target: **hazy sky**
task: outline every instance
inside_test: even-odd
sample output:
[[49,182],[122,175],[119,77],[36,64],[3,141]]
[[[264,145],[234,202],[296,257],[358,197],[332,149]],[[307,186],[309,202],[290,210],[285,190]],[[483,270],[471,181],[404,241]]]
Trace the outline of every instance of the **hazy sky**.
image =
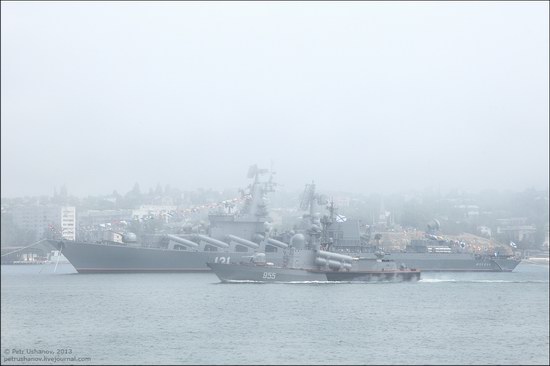
[[65,183],[71,195],[126,193],[137,181],[144,191],[161,183],[184,189],[238,187],[248,184],[246,175],[249,165],[273,166],[284,189],[299,189],[314,179],[319,188],[368,193],[384,193],[427,188],[478,190],[487,188],[522,190],[529,187],[548,189],[549,172],[549,7],[547,2],[318,2],[165,2],[56,2],[1,2],[1,197],[48,194]]

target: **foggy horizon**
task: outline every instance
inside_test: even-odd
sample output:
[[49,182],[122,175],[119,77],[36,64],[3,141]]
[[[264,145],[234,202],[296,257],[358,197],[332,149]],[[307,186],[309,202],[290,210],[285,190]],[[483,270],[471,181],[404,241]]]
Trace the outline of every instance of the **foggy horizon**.
[[242,188],[249,184],[246,174],[250,164],[273,170],[284,191],[298,191],[313,180],[321,191],[387,194],[414,190],[521,191],[532,188],[548,191],[549,161],[549,83],[548,6],[546,2],[383,3],[363,2],[341,3],[232,3],[182,2],[154,3],[45,3],[3,2],[1,18],[1,198],[49,195],[65,184],[70,194],[79,197],[129,192],[137,181],[143,193],[160,183],[180,190]]
[[[316,180],[305,180],[301,186],[295,186],[289,187],[276,181],[277,185],[275,192],[281,192],[285,194],[301,194],[307,184],[315,183],[318,192],[325,195],[338,194],[344,194],[364,196],[385,196],[398,195],[421,194],[429,193],[445,196],[455,193],[460,194],[481,194],[485,192],[489,192],[501,194],[518,193],[523,193],[532,190],[549,194],[549,188],[531,186],[527,186],[521,189],[502,189],[496,188],[468,189],[457,187],[452,187],[445,190],[435,186],[429,186],[417,188],[404,188],[399,190],[385,191],[374,191],[346,190],[335,188],[326,187],[320,182]],[[244,177],[242,180],[242,184],[233,186],[219,186],[180,187],[169,183],[164,183],[160,182],[149,186],[142,185],[139,181],[121,189],[115,188],[102,192],[91,193],[85,192],[81,194],[73,192],[70,186],[62,184],[54,187],[48,192],[37,194],[28,194],[16,196],[2,196],[1,199],[52,197],[56,194],[59,195],[64,186],[67,191],[68,196],[78,198],[111,196],[115,191],[122,196],[132,191],[133,187],[137,183],[142,194],[148,194],[150,190],[156,191],[158,184],[164,190],[168,186],[172,189],[177,189],[183,192],[192,192],[202,190],[219,192],[245,189],[253,181]]]

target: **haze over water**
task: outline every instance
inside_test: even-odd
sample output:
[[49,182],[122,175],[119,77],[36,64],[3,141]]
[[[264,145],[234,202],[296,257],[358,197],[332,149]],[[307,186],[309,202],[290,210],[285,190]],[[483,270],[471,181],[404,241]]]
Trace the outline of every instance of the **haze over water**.
[[278,181],[287,189],[299,189],[312,179],[328,189],[364,193],[381,193],[426,188],[467,190],[549,188],[548,2],[293,2],[1,2],[2,109],[1,164],[2,197],[48,194],[65,184],[71,194],[79,196],[128,192],[137,181],[144,188],[168,184],[181,189],[241,187],[249,164],[272,167],[279,173]]

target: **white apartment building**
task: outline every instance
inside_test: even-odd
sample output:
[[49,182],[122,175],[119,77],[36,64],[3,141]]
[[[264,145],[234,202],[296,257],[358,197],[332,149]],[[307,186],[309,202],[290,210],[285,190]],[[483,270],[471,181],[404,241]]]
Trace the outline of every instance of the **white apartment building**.
[[61,209],[61,225],[60,223],[61,230],[61,234],[64,239],[74,241],[76,238],[76,210],[74,206],[62,206]]
[[36,234],[36,240],[42,239],[47,235],[48,231],[52,229],[61,233],[62,237],[67,240],[75,240],[76,236],[76,210],[74,206],[37,205],[30,206],[18,206],[13,208],[13,216],[14,224],[20,228],[26,230],[34,231]]

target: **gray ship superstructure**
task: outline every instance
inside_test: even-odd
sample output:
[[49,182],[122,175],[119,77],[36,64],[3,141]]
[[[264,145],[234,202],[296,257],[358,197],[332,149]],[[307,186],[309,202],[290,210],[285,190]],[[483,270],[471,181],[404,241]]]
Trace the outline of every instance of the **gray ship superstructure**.
[[209,215],[210,226],[207,233],[171,234],[157,234],[138,238],[132,233],[113,233],[109,239],[98,242],[55,240],[49,240],[50,244],[62,252],[79,273],[132,272],[186,272],[209,271],[206,262],[223,263],[232,263],[259,251],[266,253],[269,260],[275,263],[281,263],[284,251],[288,248],[288,244],[271,237],[271,227],[267,207],[266,195],[274,190],[275,184],[270,173],[268,180],[262,180],[261,176],[267,174],[267,170],[251,166],[248,177],[254,179],[246,195],[243,208],[235,213],[214,213]]

